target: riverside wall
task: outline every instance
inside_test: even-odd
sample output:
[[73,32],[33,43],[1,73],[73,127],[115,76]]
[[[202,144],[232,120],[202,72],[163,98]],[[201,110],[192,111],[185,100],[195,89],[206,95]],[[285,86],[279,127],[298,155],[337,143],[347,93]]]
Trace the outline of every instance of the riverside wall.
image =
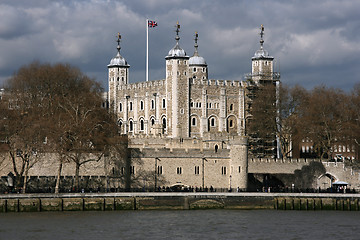
[[6,194],[0,195],[0,213],[13,212],[31,212],[54,211],[104,211],[127,210],[184,210],[207,209],[243,209],[252,210],[259,209],[292,210],[334,210],[359,211],[359,204],[360,194],[343,194],[289,193],[104,193],[100,194],[96,193],[85,193],[81,194]]

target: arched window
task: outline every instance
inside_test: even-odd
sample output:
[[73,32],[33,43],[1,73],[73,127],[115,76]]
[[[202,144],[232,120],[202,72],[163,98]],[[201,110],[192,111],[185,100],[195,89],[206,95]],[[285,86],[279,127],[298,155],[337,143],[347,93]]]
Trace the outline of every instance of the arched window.
[[142,101],[140,101],[140,110],[144,110],[144,102]]
[[122,112],[122,103],[119,103],[119,111]]
[[191,124],[192,122],[192,126],[196,126],[196,117],[193,117],[192,120]]
[[142,118],[140,121],[140,131],[144,131],[144,121]]
[[134,121],[130,120],[129,125],[129,131],[132,132],[133,130],[133,122]]
[[151,125],[154,125],[155,123],[155,119],[153,117],[151,120]]
[[155,101],[153,100],[151,100],[151,109],[154,109],[155,107]]
[[233,126],[233,120],[230,120],[229,123],[229,127],[232,128]]
[[210,123],[211,127],[215,127],[215,118],[213,118],[215,117],[211,118]]
[[166,118],[163,118],[162,121],[163,129],[163,133],[165,133],[166,129]]

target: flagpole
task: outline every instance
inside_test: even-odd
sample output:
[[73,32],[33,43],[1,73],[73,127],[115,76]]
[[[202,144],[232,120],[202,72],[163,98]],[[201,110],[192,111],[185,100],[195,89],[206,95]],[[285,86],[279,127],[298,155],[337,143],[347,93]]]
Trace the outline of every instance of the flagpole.
[[150,80],[148,79],[149,77],[149,71],[148,67],[150,66],[148,66],[149,62],[148,53],[149,55],[148,44],[148,40],[149,42],[148,36],[149,32],[148,19],[146,19],[146,81]]

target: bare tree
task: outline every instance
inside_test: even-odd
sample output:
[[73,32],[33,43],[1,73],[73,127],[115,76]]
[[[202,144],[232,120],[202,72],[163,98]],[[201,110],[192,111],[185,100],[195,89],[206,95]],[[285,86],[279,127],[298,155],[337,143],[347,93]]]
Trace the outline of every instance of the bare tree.
[[303,102],[300,123],[301,128],[308,138],[312,140],[314,149],[318,154],[321,159],[330,157],[332,154],[334,144],[345,137],[344,132],[346,124],[346,119],[343,118],[343,111],[346,107],[348,100],[347,96],[339,89],[328,89],[323,86],[315,88],[311,91],[307,100]]
[[[4,114],[3,121],[7,121],[7,140],[11,156],[23,159],[25,165],[19,169],[14,164],[14,172],[21,177],[33,165],[29,161],[39,154],[41,148],[48,152],[52,151],[58,154],[58,167],[56,187],[57,193],[59,189],[61,172],[63,164],[70,162],[75,163],[76,188],[79,189],[79,177],[80,167],[91,161],[99,161],[104,154],[109,143],[108,139],[117,133],[116,121],[105,109],[101,108],[103,99],[101,95],[103,90],[97,82],[83,74],[77,68],[64,64],[41,64],[34,62],[21,68],[8,82],[9,103],[10,107]],[[37,153],[31,155],[29,151]]]

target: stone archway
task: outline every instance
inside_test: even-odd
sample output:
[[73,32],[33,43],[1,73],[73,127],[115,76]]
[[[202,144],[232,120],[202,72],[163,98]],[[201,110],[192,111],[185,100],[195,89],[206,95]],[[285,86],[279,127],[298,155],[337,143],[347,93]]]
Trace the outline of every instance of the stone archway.
[[326,190],[332,187],[332,183],[338,180],[337,179],[333,174],[327,172],[327,173],[320,175],[317,180],[317,186],[322,190]]

